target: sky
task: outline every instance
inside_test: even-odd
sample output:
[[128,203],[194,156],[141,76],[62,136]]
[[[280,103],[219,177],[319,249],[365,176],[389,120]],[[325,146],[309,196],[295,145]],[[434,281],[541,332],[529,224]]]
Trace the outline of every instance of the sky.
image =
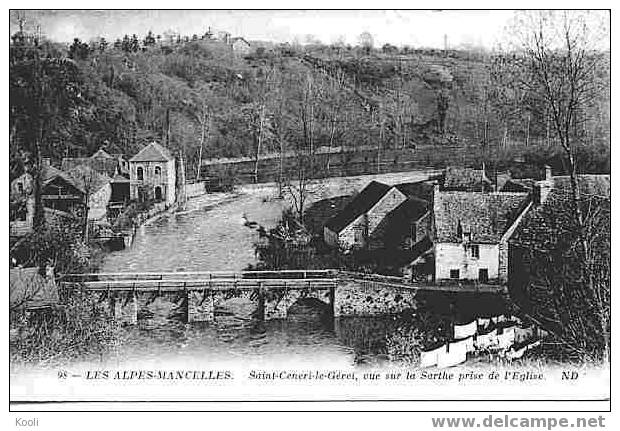
[[[181,10],[78,10],[40,11],[30,10],[25,12],[27,29],[39,24],[44,35],[57,42],[70,42],[76,37],[86,41],[103,36],[110,41],[128,34],[145,35],[150,29],[157,35],[173,30],[183,35],[204,34],[210,25],[214,31],[225,30],[236,36],[242,36],[250,40],[266,40],[281,42],[298,40],[303,43],[308,35],[313,35],[324,43],[332,43],[342,37],[349,44],[357,44],[359,34],[367,31],[373,35],[375,46],[381,46],[386,43],[403,46],[444,48],[444,35],[450,47],[469,45],[493,48],[502,38],[502,32],[513,16],[514,11],[415,11],[387,10],[383,11],[327,10],[315,11],[307,10],[253,11],[233,10],[229,11]],[[17,29],[16,14],[12,11],[10,22],[11,34]]]

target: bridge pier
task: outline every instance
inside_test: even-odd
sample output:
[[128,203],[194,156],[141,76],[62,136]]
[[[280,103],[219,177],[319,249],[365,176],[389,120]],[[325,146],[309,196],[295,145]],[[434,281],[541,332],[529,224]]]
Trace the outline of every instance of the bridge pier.
[[135,325],[138,321],[138,302],[135,290],[124,293],[112,294],[110,300],[110,310],[111,308],[115,320],[124,325]]
[[[333,312],[333,302],[335,286],[327,290],[323,289],[317,290],[311,288],[305,289],[279,289],[276,291],[270,291],[263,301],[263,315],[265,321],[276,319],[282,319],[286,318],[290,307],[301,298],[315,298],[330,306]],[[259,307],[261,305],[259,301]]]
[[202,290],[189,290],[187,293],[187,323],[196,322],[212,322],[215,320],[214,311],[214,304],[213,291],[209,289]]

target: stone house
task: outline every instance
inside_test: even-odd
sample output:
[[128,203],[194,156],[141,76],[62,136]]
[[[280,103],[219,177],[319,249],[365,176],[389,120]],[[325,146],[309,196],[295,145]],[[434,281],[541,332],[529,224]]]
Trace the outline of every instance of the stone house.
[[329,245],[345,249],[358,248],[369,248],[373,238],[377,237],[376,230],[389,212],[395,209],[408,198],[396,188],[373,180],[339,213],[328,221],[324,228],[324,240]]
[[[98,221],[105,218],[107,205],[111,195],[111,179],[105,175],[100,174],[87,166],[76,166],[67,173],[45,163],[41,172],[41,197],[43,206],[46,211],[46,217],[52,211],[57,215],[62,215],[82,217],[87,200],[89,205],[88,220]],[[10,195],[12,206],[10,214],[11,228],[16,232],[20,230],[27,231],[32,227],[34,214],[35,204],[33,179],[31,173],[25,173],[12,181],[10,187]]]
[[411,194],[411,190],[404,185],[390,186],[373,180],[340,212],[330,219],[324,227],[324,240],[329,245],[346,249],[358,248],[375,249],[387,248],[408,250],[428,235],[430,226],[430,215],[427,201],[416,197]]
[[155,142],[153,142],[146,146],[137,154],[129,160],[130,170],[130,195],[132,200],[143,201],[150,200],[158,202],[165,202],[167,206],[173,205],[176,200],[176,166],[175,159],[166,148]]
[[130,199],[129,175],[129,163],[122,154],[111,154],[101,148],[90,157],[70,158],[63,158],[61,168],[63,171],[68,172],[79,166],[87,166],[93,169],[100,174],[105,175],[111,178],[112,197],[111,201],[118,203],[124,203]]
[[100,221],[105,219],[107,214],[107,208],[112,195],[112,180],[109,176],[100,173],[89,166],[81,165],[73,168],[68,173],[85,193],[85,198],[88,204],[88,220]]
[[235,37],[231,38],[229,42],[232,48],[234,53],[241,55],[246,55],[250,53],[252,48],[249,42],[242,37]]
[[436,186],[433,199],[432,234],[435,281],[452,280],[472,280],[484,283],[489,282],[507,282],[509,268],[508,255],[508,241],[525,213],[530,209],[532,202],[528,193],[520,192],[493,192],[487,193],[460,191],[442,191]]

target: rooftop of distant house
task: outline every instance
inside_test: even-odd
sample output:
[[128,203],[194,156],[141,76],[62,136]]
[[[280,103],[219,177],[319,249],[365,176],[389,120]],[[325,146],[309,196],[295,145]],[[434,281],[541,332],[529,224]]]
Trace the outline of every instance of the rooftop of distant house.
[[445,171],[443,189],[448,190],[486,191],[488,191],[492,185],[492,181],[488,178],[484,169],[477,169],[465,167],[448,167]]
[[245,43],[246,45],[250,46],[250,44],[245,38],[241,37],[234,37],[230,39],[230,43],[241,42]]

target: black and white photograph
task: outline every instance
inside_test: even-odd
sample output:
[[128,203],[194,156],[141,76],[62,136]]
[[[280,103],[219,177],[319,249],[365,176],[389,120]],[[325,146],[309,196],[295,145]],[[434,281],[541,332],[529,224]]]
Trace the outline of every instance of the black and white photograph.
[[62,409],[63,403],[90,402],[112,411],[124,402],[186,402],[207,410],[208,403],[289,402],[333,402],[338,409],[356,409],[356,402],[469,402],[536,403],[543,410],[547,401],[584,401],[611,408],[611,10],[180,9],[10,9],[9,13],[9,362],[10,410]]

